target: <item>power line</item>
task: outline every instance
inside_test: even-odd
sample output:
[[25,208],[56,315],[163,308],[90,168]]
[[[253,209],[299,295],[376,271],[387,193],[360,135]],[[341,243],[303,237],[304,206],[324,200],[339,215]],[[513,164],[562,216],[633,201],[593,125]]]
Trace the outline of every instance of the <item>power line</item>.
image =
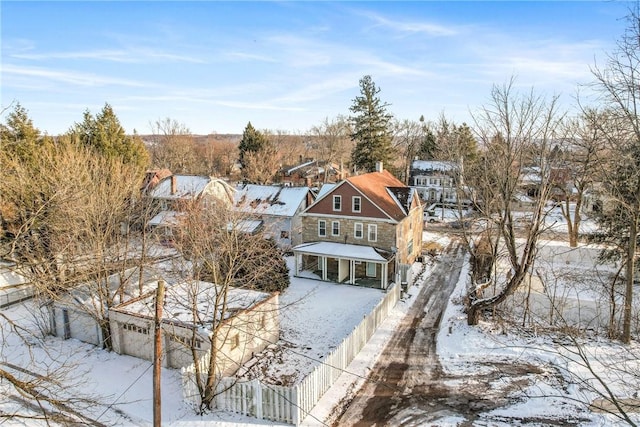
[[112,406],[116,404],[119,399],[137,383],[151,368],[153,365],[153,363],[150,363],[148,367],[126,388],[112,403],[108,405],[102,413],[95,419],[96,421],[102,417]]

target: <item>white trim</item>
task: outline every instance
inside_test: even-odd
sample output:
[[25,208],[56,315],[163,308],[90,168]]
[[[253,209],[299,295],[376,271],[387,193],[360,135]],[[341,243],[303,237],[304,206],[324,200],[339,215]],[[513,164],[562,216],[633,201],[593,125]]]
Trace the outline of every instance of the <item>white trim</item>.
[[351,215],[341,214],[343,215],[337,214],[311,213],[301,213],[300,216],[309,217],[320,217],[330,219],[336,219],[357,220],[368,221],[380,223],[398,224],[405,219],[398,221],[387,217],[383,218],[367,217],[350,214]]
[[[327,225],[326,223],[327,221],[323,219],[319,219],[318,222],[318,230],[317,228],[318,236],[321,237],[326,237],[327,235],[327,231],[326,227]],[[324,234],[321,234],[321,226],[320,228],[321,222],[324,226]]]
[[[377,242],[377,224],[368,224],[367,232],[368,230],[367,236],[367,240],[370,242]],[[374,239],[371,239],[371,233],[373,229],[375,233]]]
[[[354,223],[354,238],[357,239],[363,239],[364,237],[364,228],[363,223],[356,222],[358,223]],[[360,235],[358,236],[357,230],[359,225],[360,227]]]
[[[332,221],[331,224],[331,236],[340,236],[340,222],[338,221]],[[336,230],[336,224],[337,226],[337,233]]]
[[[352,212],[355,213],[361,213],[362,207],[362,197],[360,196],[352,196]],[[358,208],[356,211],[355,203],[357,199],[358,201]]]
[[[340,195],[333,195],[332,200],[332,210],[335,212],[342,212],[342,196]],[[338,202],[340,208],[336,209],[336,201]]]
[[[369,262],[367,262],[366,265],[366,276],[369,277],[376,277],[377,269],[377,263]],[[370,270],[373,266],[373,274],[370,273]]]

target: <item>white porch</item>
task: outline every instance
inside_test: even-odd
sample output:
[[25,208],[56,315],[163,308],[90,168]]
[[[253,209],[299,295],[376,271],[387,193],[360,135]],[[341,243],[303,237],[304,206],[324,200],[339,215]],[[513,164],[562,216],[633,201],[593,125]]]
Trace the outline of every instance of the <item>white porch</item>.
[[394,265],[395,257],[393,253],[372,247],[331,242],[312,242],[298,245],[293,248],[295,264],[295,276],[300,276],[302,271],[312,271],[319,275],[322,280],[383,289],[387,289],[395,272]]

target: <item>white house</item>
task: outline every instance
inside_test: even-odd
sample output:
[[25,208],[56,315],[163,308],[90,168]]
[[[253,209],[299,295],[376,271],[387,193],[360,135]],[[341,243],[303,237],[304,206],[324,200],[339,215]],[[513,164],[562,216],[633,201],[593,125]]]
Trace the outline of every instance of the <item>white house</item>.
[[201,200],[205,201],[209,198],[220,200],[230,204],[234,201],[234,189],[223,179],[206,176],[182,175],[172,175],[161,180],[148,194],[157,204],[160,211],[149,221],[148,225],[154,227],[162,227],[168,235],[170,230],[175,224],[177,214],[181,209],[181,203],[197,200]]
[[[162,316],[163,344],[163,362],[166,367],[177,368],[186,366],[194,362],[192,350],[196,350],[198,358],[211,351],[211,341],[215,342],[216,368],[220,376],[232,376],[245,362],[268,345],[277,341],[279,336],[279,316],[278,294],[271,294],[250,290],[230,288],[225,291],[223,287],[200,281],[189,281],[166,287]],[[150,293],[120,305],[109,311],[114,351],[152,361],[155,306],[155,293]],[[214,338],[212,333],[215,326],[217,332]]]
[[286,250],[302,242],[302,225],[300,214],[315,200],[309,187],[296,187],[248,184],[237,188],[235,194],[233,209],[254,220],[262,221],[262,226],[266,237],[272,238],[281,249]]
[[30,298],[34,295],[35,288],[21,273],[15,263],[7,261],[0,260],[0,307],[4,307]]
[[424,160],[415,160],[411,163],[409,185],[417,190],[422,200],[426,206],[432,203],[438,202],[447,203],[456,203],[457,199],[456,190],[456,182],[460,164],[450,161]]

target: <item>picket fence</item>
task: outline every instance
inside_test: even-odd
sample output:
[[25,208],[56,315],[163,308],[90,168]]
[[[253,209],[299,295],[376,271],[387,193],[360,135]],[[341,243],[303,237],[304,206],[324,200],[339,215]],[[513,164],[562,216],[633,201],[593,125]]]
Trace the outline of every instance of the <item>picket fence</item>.
[[[279,386],[263,384],[258,380],[242,381],[235,378],[222,378],[217,385],[215,403],[217,409],[230,411],[257,418],[292,424],[298,426],[361,350],[400,299],[401,285],[394,285],[388,289],[384,298],[341,343],[336,349],[332,352],[308,375],[298,384],[291,386]],[[200,396],[195,381],[195,364],[182,368],[183,398],[189,403],[200,406]],[[203,369],[208,363],[208,354],[198,362]],[[205,368],[199,372],[206,372]]]

